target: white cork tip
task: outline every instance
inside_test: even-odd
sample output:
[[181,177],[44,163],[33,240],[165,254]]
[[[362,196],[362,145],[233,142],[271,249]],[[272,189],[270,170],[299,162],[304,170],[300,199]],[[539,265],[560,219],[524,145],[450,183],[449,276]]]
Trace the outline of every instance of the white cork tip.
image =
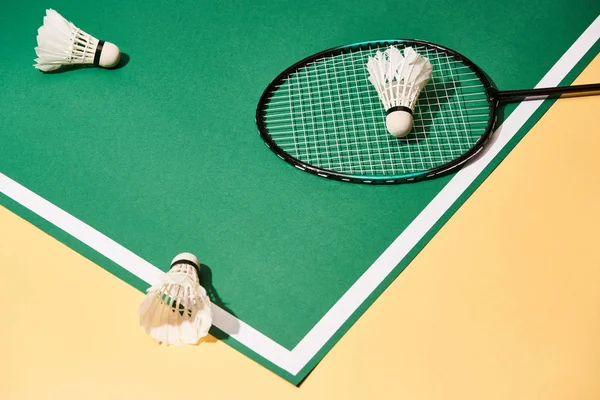
[[413,119],[412,114],[406,111],[398,110],[399,111],[394,111],[387,115],[386,120],[386,127],[389,133],[395,137],[400,138],[404,137],[409,134],[412,128],[413,123]]
[[100,55],[99,66],[106,68],[111,68],[116,67],[120,60],[121,53],[118,47],[112,43],[108,42],[105,42],[102,48]]
[[190,253],[184,252],[185,253],[181,253],[174,257],[173,262],[172,260],[171,265],[173,265],[178,262],[181,261],[188,261],[194,263],[198,268],[199,270],[200,266],[200,263],[196,256]]

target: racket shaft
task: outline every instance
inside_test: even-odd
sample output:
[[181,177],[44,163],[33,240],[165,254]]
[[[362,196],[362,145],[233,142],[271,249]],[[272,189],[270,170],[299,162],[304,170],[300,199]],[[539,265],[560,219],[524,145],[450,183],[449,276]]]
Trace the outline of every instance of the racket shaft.
[[546,88],[542,88],[523,90],[500,91],[495,95],[499,100],[504,102],[519,101],[529,97],[556,97],[562,95],[568,94],[587,95],[600,94],[600,84],[587,84],[585,85],[580,85]]

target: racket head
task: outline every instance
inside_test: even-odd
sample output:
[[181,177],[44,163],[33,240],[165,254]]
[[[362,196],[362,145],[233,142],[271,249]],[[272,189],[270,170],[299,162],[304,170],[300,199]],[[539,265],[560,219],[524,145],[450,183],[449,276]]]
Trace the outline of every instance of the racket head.
[[[496,117],[496,89],[481,69],[458,52],[436,44],[412,39],[397,39],[365,42],[336,47],[309,56],[285,69],[264,90],[256,109],[256,123],[261,136],[267,146],[282,159],[299,169],[322,177],[355,183],[392,184],[412,182],[435,177],[454,171],[478,153],[492,134]],[[366,66],[369,56],[390,46],[402,49],[412,47],[421,55],[429,59],[433,67],[432,77],[422,90],[414,110],[414,130],[405,138],[394,138],[387,131],[385,125],[386,111],[380,101],[376,90],[369,81]]]

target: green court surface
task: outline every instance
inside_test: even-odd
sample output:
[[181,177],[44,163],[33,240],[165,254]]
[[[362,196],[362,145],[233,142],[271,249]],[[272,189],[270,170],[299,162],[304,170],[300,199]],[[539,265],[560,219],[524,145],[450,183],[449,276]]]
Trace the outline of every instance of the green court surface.
[[[216,306],[213,334],[296,385],[301,381],[370,304],[401,271],[547,109],[551,102],[512,106],[503,111],[504,126],[493,151],[459,174],[409,185],[374,186],[337,182],[303,173],[279,159],[264,145],[255,126],[255,107],[264,88],[279,72],[302,58],[333,46],[384,38],[414,38],[438,43],[460,52],[480,66],[500,89],[532,88],[543,79],[547,85],[569,84],[598,51],[600,3],[594,0],[532,2],[424,1],[405,4],[387,0],[371,3],[353,1],[210,2],[206,1],[153,2],[102,0],[87,4],[66,0],[51,3],[35,1],[10,4],[0,16],[0,121],[0,202],[141,291],[146,289],[179,251],[194,252],[204,265],[202,280]],[[48,6],[53,8],[91,34],[117,44],[126,55],[124,65],[116,70],[82,68],[44,75],[33,67],[36,31]]]

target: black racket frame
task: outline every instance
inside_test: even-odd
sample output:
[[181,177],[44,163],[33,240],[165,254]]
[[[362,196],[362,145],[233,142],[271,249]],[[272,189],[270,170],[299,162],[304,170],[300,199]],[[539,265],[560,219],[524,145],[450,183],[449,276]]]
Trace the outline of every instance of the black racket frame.
[[[553,97],[568,93],[583,93],[600,91],[600,84],[581,85],[577,86],[505,91],[499,91],[485,73],[471,60],[454,50],[443,46],[425,41],[412,39],[396,39],[364,42],[330,48],[305,58],[288,67],[275,78],[271,82],[262,93],[256,109],[256,122],[260,135],[267,146],[280,158],[299,169],[312,174],[331,179],[355,183],[382,184],[396,184],[414,182],[437,177],[455,171],[481,151],[492,136],[497,122],[497,115],[496,110],[500,102],[520,100],[533,96],[540,98]],[[351,175],[314,166],[292,156],[282,149],[273,139],[267,129],[264,118],[267,112],[267,107],[271,98],[277,87],[284,83],[288,77],[313,61],[359,50],[365,50],[371,47],[379,47],[398,46],[402,48],[410,46],[424,46],[449,55],[458,60],[470,68],[480,80],[485,90],[486,98],[490,111],[485,131],[472,147],[460,156],[447,163],[422,172],[403,175],[399,177],[386,177]]]

